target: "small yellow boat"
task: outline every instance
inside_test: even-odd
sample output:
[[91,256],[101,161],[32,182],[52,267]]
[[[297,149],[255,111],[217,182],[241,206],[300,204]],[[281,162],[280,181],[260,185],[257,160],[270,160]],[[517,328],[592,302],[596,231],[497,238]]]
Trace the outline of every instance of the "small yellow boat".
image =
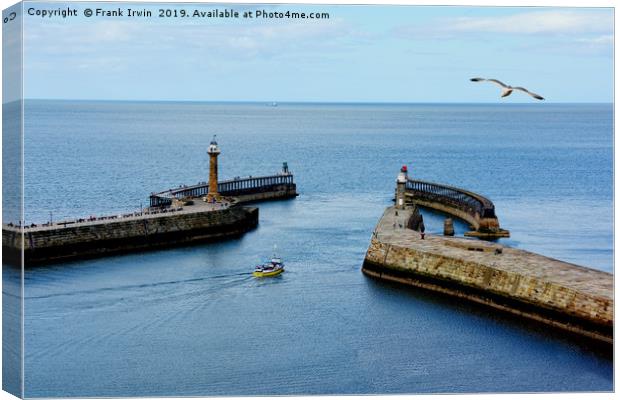
[[269,262],[261,265],[257,265],[253,273],[253,277],[272,277],[281,274],[284,270],[284,264],[282,261],[282,259],[274,255]]

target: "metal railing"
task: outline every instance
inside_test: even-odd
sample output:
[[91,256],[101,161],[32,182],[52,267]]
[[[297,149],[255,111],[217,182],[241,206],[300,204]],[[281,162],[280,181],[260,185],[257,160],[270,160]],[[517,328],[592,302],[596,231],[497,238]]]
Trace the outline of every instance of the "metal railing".
[[[267,176],[239,178],[218,182],[218,192],[224,196],[238,196],[246,194],[251,194],[270,191],[279,186],[294,184],[294,178],[291,173]],[[193,198],[207,195],[208,191],[208,182],[201,182],[195,185],[179,187],[158,193],[154,193],[150,195],[150,207],[163,207],[171,205],[173,199]]]
[[82,218],[68,219],[53,222],[39,223],[40,224],[32,223],[24,225],[10,223],[3,225],[3,229],[6,228],[16,230],[20,229],[33,230],[39,228],[55,228],[80,225],[97,223],[102,221],[107,222],[124,221],[122,220],[141,218],[144,216],[171,213],[177,213],[183,211],[183,207],[156,210],[131,212],[111,215],[95,216],[91,216]]
[[478,194],[458,188],[419,180],[408,179],[405,186],[406,190],[414,196],[424,200],[438,202],[463,211],[475,217],[477,213],[478,218],[496,218],[494,204],[488,199]]

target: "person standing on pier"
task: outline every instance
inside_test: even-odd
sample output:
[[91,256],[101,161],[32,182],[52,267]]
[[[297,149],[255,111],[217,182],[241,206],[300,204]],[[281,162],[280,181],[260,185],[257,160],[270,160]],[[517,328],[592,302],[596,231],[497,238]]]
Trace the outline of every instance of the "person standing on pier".
[[421,217],[420,215],[421,219],[419,227],[420,231],[421,239],[424,239],[425,235],[425,227],[423,219],[422,215]]

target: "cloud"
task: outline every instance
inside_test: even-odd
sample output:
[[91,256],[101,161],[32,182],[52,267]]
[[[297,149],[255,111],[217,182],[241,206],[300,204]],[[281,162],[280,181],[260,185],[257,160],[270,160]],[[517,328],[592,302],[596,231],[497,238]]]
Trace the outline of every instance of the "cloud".
[[578,42],[596,46],[601,45],[613,45],[614,40],[614,36],[612,35],[601,35],[603,36],[599,36],[591,38],[585,38],[577,39]]
[[457,32],[478,32],[520,34],[560,34],[581,32],[608,32],[613,29],[613,14],[605,12],[601,13],[596,13],[573,11],[545,11],[543,12],[530,12],[501,17],[465,17],[457,18],[451,22],[450,29]]
[[614,39],[613,35],[598,35],[600,36],[582,37],[564,37],[552,38],[543,44],[539,43],[530,43],[521,45],[520,49],[526,50],[538,54],[573,54],[581,56],[604,56],[611,57],[613,54],[613,43]]
[[613,33],[614,27],[612,10],[585,10],[554,10],[519,12],[511,15],[497,15],[491,16],[438,18],[429,23],[421,25],[402,25],[393,29],[392,34],[405,40],[450,40],[473,41],[483,47],[494,43],[494,51],[517,50],[525,50],[539,54],[554,53],[585,55],[600,55],[611,56],[613,49]]
[[69,64],[81,68],[101,69],[107,66],[113,68],[110,72],[143,65],[145,60],[158,63],[158,57],[167,60],[174,54],[185,62],[203,65],[209,60],[219,59],[223,69],[225,63],[253,59],[263,59],[297,57],[309,57],[313,55],[339,54],[370,40],[369,36],[358,30],[342,19],[334,18],[327,20],[213,24],[191,23],[176,25],[165,23],[136,23],[132,21],[104,21],[87,24],[32,24],[26,31],[25,41],[28,67],[35,69],[55,69],[55,63]]
[[432,24],[421,26],[402,26],[395,29],[395,33],[403,37],[411,36],[444,37],[459,36],[465,34],[490,34],[488,33],[515,35],[552,35],[586,33],[613,34],[613,14],[612,10],[600,11],[585,10],[581,11],[573,10],[551,10],[549,11],[533,11],[501,16],[467,17],[443,18],[438,19]]

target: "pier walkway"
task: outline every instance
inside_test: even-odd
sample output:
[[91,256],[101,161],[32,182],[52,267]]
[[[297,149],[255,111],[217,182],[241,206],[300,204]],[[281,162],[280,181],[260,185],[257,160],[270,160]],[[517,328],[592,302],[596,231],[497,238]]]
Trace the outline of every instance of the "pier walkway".
[[[95,216],[57,221],[38,224],[33,223],[22,227],[26,233],[31,232],[35,232],[79,226],[88,226],[99,225],[103,223],[120,222],[136,220],[145,220],[168,216],[198,213],[213,211],[219,211],[227,209],[231,205],[224,203],[219,203],[211,204],[203,202],[197,202],[191,205],[182,207],[162,209],[147,209],[130,213],[124,213],[115,215]],[[3,224],[2,229],[7,231],[20,232],[20,226],[12,224]]]

